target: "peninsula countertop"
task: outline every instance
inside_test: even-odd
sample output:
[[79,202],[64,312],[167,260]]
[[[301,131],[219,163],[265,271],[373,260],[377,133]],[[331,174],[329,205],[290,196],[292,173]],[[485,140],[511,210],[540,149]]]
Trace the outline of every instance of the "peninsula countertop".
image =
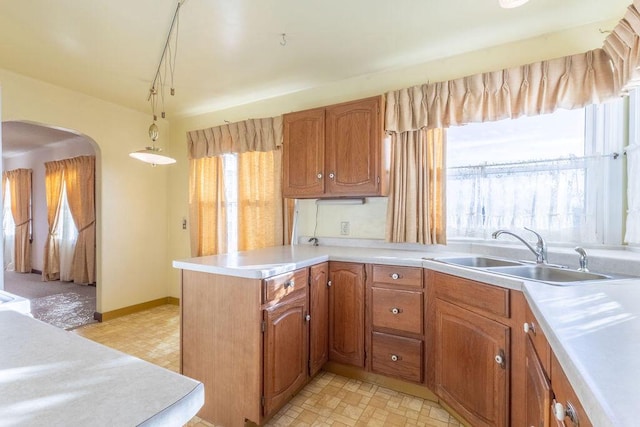
[[401,250],[299,245],[275,247],[252,251],[174,261],[173,267],[190,270],[250,278],[264,278],[327,261],[341,261],[411,266],[418,266],[523,292],[561,365],[593,424],[600,427],[636,427],[640,400],[640,279],[624,279],[612,281],[601,281],[575,286],[559,286],[503,276],[471,268],[454,266],[431,260],[435,258],[460,255],[460,253],[440,250],[410,251]]
[[204,388],[202,383],[99,344],[12,310],[0,311],[0,340],[2,347],[0,354],[0,413],[2,426],[178,426],[186,424],[204,404]]

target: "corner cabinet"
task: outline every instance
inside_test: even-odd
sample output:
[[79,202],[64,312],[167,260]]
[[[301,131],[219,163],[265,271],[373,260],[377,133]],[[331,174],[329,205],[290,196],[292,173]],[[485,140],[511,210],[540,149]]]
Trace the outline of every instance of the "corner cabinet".
[[309,110],[284,115],[283,122],[283,196],[289,198],[360,197],[385,195],[387,178],[384,168],[384,136],[383,127],[384,97],[378,96],[370,98]]

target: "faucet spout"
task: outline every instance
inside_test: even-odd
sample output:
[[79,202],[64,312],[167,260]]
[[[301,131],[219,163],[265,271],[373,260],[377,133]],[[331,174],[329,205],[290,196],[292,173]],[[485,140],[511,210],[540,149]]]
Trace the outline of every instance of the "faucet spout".
[[520,241],[536,256],[536,263],[541,264],[547,264],[547,248],[546,243],[540,234],[530,229],[525,227],[525,229],[535,234],[537,238],[537,242],[535,248],[521,237],[514,233],[507,230],[498,230],[492,233],[492,238],[497,239],[500,235],[505,234],[510,235],[514,237]]

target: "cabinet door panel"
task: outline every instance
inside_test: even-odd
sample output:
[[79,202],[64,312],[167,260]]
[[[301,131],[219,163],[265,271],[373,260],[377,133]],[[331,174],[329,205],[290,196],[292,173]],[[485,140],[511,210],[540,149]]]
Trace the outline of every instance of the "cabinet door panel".
[[358,101],[327,107],[326,112],[326,154],[327,176],[326,189],[328,193],[338,195],[374,195],[379,194],[381,175],[381,146],[382,142],[381,97],[375,97]]
[[325,108],[316,109],[283,115],[283,193],[283,197],[300,198],[318,197],[324,195],[325,127]]
[[[509,327],[437,298],[435,304],[435,346],[432,350],[435,358],[435,392],[474,426],[506,426],[508,411],[508,382],[510,331]],[[495,359],[499,354],[504,364],[498,364]]]
[[328,262],[323,264],[315,265],[310,268],[310,313],[311,317],[310,324],[310,354],[309,371],[310,376],[314,376],[328,360],[329,336],[329,289],[327,285],[328,279]]
[[331,286],[329,290],[329,360],[361,367],[365,367],[364,346],[364,290],[364,265],[338,262],[330,262],[330,276]]
[[525,382],[526,426],[541,427],[550,427],[550,415],[549,410],[551,403],[551,386],[545,374],[541,363],[530,338],[525,335],[525,365],[526,371]]
[[264,416],[268,416],[289,400],[304,384],[307,378],[308,342],[308,329],[305,317],[307,313],[307,292],[301,292],[298,296],[283,303],[264,310],[265,331],[264,336]]

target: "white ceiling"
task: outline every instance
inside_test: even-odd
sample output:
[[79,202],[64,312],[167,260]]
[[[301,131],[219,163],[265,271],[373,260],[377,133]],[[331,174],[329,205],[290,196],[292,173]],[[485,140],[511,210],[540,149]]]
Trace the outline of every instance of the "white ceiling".
[[[168,114],[190,115],[243,104],[361,75],[410,66],[443,57],[549,33],[589,23],[621,18],[632,0],[533,0],[518,9],[500,9],[497,0],[187,0],[181,9],[176,77],[176,96],[166,103]],[[0,0],[0,67],[149,113],[147,96],[178,0]],[[286,33],[286,45],[282,46],[281,33]]]

